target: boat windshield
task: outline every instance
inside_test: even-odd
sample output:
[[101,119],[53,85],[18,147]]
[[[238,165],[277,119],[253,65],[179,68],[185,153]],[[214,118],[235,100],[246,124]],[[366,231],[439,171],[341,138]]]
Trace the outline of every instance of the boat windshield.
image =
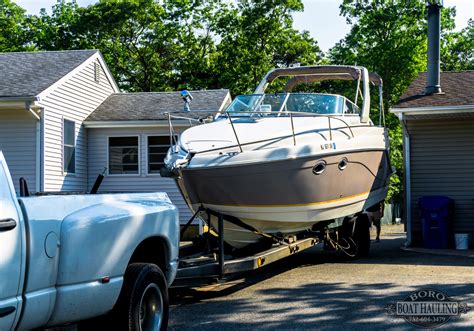
[[254,113],[263,115],[268,114],[285,114],[286,112],[311,113],[325,115],[359,114],[360,110],[357,106],[343,96],[327,94],[301,93],[285,93],[281,94],[265,94],[243,95],[237,96],[226,110],[233,115],[239,114],[246,115]]

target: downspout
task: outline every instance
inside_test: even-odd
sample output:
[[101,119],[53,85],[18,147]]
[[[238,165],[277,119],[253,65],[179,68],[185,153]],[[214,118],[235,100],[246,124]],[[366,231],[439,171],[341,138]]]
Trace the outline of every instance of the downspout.
[[28,103],[26,108],[33,116],[36,120],[35,127],[35,192],[41,192],[42,188],[41,189],[42,178],[41,173],[42,175],[41,166],[42,168],[41,148],[42,144],[41,137],[41,122],[42,122],[41,118],[32,108],[31,104]]
[[405,246],[409,248],[412,244],[412,210],[411,187],[411,179],[410,156],[410,138],[408,129],[407,129],[405,116],[402,112],[399,116],[403,131],[403,142],[405,151],[404,160],[405,176],[405,180],[406,212],[407,238]]

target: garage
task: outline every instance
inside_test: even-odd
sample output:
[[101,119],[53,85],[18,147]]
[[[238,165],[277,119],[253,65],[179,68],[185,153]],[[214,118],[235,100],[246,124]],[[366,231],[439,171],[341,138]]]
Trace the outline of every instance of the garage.
[[474,228],[474,112],[474,71],[462,71],[458,72],[440,72],[440,90],[435,93],[427,93],[425,86],[427,79],[427,73],[420,73],[412,83],[391,111],[399,117],[403,128],[404,138],[404,168],[405,218],[407,222],[407,238],[410,245],[417,246],[422,244],[422,224],[420,214],[419,199],[424,196],[444,196],[454,200],[454,213],[450,225],[454,234],[468,234],[472,243]]

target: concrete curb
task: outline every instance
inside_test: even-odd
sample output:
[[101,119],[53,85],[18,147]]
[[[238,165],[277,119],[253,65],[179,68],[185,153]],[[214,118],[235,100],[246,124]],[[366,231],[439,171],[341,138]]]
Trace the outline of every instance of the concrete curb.
[[400,247],[402,250],[407,251],[418,253],[436,255],[450,256],[474,258],[474,250],[470,249],[471,250],[465,250],[443,249],[430,249],[424,248],[404,247]]

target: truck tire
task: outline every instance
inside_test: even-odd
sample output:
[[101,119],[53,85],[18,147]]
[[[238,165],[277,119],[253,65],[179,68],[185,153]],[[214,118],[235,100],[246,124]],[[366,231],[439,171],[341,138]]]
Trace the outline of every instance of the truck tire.
[[155,264],[141,263],[132,263],[127,269],[124,278],[124,283],[116,306],[113,313],[116,329],[132,331],[151,331],[166,330],[167,328],[169,313],[169,303],[167,283],[166,279],[159,267]]

